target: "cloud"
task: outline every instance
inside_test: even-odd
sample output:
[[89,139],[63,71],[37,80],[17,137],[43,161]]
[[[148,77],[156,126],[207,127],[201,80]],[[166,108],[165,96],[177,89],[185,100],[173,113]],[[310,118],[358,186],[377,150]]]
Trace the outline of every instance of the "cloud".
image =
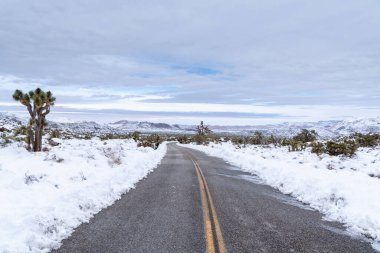
[[[157,108],[175,107],[185,109],[192,104],[203,105],[208,109],[223,105],[236,109],[236,106],[264,105],[276,109],[275,115],[284,113],[281,108],[311,106],[316,110],[322,110],[323,106],[350,108],[379,107],[380,82],[380,2],[375,0],[348,0],[344,2],[337,0],[238,1],[152,1],[96,0],[38,1],[2,0],[0,6],[0,102],[9,102],[11,91],[16,88],[27,90],[39,86],[51,90],[58,96],[61,103],[91,106],[95,102],[102,105],[122,103],[126,101],[139,102],[138,107],[151,106],[154,102]],[[355,115],[353,111],[333,110],[335,114],[328,117],[339,117]],[[369,112],[361,111],[366,115],[373,115]]]

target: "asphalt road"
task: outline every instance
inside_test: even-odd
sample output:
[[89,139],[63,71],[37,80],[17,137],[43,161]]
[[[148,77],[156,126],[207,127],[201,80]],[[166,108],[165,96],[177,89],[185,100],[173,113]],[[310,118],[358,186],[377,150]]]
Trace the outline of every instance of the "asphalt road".
[[135,188],[127,193],[113,205],[97,214],[89,223],[80,225],[69,238],[63,241],[61,248],[53,252],[62,253],[89,252],[93,253],[132,252],[290,252],[352,252],[356,253],[374,252],[369,243],[362,238],[356,238],[346,232],[341,224],[323,221],[321,214],[268,186],[261,184],[258,178],[238,170],[220,159],[207,156],[200,152],[170,144],[167,153],[160,166],[145,179],[139,182]]

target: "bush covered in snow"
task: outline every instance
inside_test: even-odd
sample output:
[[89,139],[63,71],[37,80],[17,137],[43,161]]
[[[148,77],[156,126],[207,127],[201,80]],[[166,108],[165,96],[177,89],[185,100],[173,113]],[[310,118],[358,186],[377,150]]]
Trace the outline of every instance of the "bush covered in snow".
[[380,134],[374,134],[370,133],[368,134],[356,133],[350,136],[338,138],[324,142],[316,142],[312,143],[312,147],[311,152],[318,154],[326,153],[333,156],[337,156],[342,155],[352,157],[355,153],[359,147],[371,147],[373,148],[380,144]]
[[325,149],[328,154],[334,156],[342,155],[350,157],[354,155],[358,148],[359,147],[357,142],[354,140],[349,140],[345,139],[342,141],[327,141],[326,144],[326,149]]
[[143,136],[139,138],[137,145],[139,147],[149,147],[155,149],[157,149],[159,146],[164,140],[160,135],[156,134],[150,134],[152,135]]
[[314,130],[312,130],[302,129],[301,132],[293,137],[293,140],[298,141],[304,143],[313,142],[317,140],[318,135],[316,131]]

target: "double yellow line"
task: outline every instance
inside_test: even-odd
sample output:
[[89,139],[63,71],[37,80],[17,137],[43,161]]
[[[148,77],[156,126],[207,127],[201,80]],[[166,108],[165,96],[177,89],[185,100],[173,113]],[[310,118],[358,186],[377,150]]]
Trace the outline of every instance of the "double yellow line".
[[[213,232],[214,230],[217,243],[217,248],[219,253],[226,253],[225,245],[216,212],[214,204],[205,178],[201,169],[197,161],[189,155],[189,156],[193,163],[195,168],[199,183],[201,196],[201,201],[203,213],[204,229],[205,229],[206,243],[207,253],[216,253],[216,246],[214,240],[214,236]],[[212,218],[211,220],[210,215]]]

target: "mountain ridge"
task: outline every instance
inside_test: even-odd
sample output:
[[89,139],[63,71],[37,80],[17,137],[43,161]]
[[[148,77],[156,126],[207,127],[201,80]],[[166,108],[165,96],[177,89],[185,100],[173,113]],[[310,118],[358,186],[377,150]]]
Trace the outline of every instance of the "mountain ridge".
[[[232,126],[210,125],[210,129],[215,133],[219,134],[244,135],[250,135],[257,131],[263,132],[265,135],[292,136],[296,134],[302,129],[316,130],[319,135],[323,138],[329,138],[344,135],[348,135],[357,132],[368,133],[373,132],[380,133],[380,117],[376,118],[362,118],[347,120],[332,120],[313,122],[297,122],[293,123],[287,122],[276,124],[258,125]],[[136,131],[144,133],[160,133],[183,134],[188,134],[195,133],[196,129],[196,125],[188,125],[161,123],[157,123],[146,121],[138,121],[120,120],[112,123],[102,124],[92,121],[88,121],[64,123],[49,121],[48,128],[81,133],[95,132],[100,134],[105,133],[124,133]],[[26,121],[10,114],[4,113],[0,113],[0,127],[11,130],[23,124],[26,124]]]

